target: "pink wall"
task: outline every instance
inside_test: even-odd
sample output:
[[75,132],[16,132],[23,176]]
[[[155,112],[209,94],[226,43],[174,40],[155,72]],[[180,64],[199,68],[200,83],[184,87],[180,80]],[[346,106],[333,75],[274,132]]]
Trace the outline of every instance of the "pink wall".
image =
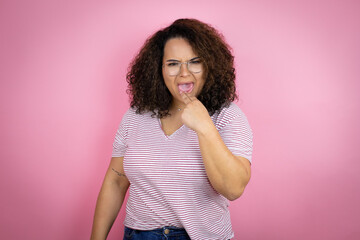
[[[24,1],[1,0],[0,5],[0,101],[1,107],[0,164],[0,239],[85,239],[89,237],[96,198],[111,155],[112,143],[119,121],[128,107],[125,74],[129,62],[149,34],[181,17],[194,17],[212,24],[223,32],[236,57],[238,87],[241,98],[239,104],[248,117],[254,131],[254,152],[251,182],[242,198],[230,204],[236,239],[360,239],[360,180],[358,172],[360,165],[360,67],[360,1],[309,1],[262,0],[252,1],[195,1],[191,0],[173,1],[65,1]],[[121,239],[123,215],[123,209],[108,239]]]

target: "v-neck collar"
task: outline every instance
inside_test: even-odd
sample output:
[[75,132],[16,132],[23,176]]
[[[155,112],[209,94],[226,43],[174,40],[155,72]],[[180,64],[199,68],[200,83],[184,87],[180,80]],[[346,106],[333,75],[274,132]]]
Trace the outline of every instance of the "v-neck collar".
[[160,130],[162,135],[163,135],[165,139],[171,139],[175,137],[184,127],[185,129],[185,125],[184,124],[182,125],[170,135],[165,134],[164,130],[163,130],[160,118],[155,118],[157,119],[157,123],[159,124],[157,124]]

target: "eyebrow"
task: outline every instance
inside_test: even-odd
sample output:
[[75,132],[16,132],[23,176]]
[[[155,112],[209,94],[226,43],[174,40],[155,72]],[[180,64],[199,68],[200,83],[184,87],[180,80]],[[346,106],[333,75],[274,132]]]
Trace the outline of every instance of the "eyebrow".
[[[173,59],[170,59],[166,60],[166,62],[181,62],[179,60]],[[199,57],[195,57],[189,60],[187,61],[191,61],[201,58]]]

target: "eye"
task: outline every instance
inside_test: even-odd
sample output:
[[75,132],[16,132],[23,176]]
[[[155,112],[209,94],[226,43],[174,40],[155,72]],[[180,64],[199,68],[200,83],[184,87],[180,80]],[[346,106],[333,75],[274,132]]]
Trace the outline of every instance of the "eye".
[[195,64],[193,65],[200,64],[201,64],[201,61],[199,60],[194,60],[189,62],[191,63],[189,64]]
[[169,62],[165,64],[169,67],[174,67],[179,65],[179,63],[175,62]]

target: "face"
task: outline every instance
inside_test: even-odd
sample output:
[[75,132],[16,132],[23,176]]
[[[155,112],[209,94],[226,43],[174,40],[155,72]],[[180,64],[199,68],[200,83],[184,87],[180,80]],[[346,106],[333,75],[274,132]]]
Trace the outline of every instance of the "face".
[[[183,101],[180,92],[186,92],[189,96],[193,96],[197,97],[200,93],[203,87],[205,82],[204,78],[204,73],[203,66],[201,71],[189,71],[187,64],[181,64],[179,73],[176,75],[170,75],[167,67],[163,67],[162,70],[163,77],[166,85],[173,97],[173,104],[178,105],[176,106],[183,105]],[[191,46],[188,41],[182,38],[174,38],[167,41],[164,48],[164,53],[163,62],[164,66],[167,65],[181,62],[182,63],[189,61],[191,61],[195,64],[199,64],[199,56],[195,54]],[[198,68],[194,65],[189,69],[191,70]]]

